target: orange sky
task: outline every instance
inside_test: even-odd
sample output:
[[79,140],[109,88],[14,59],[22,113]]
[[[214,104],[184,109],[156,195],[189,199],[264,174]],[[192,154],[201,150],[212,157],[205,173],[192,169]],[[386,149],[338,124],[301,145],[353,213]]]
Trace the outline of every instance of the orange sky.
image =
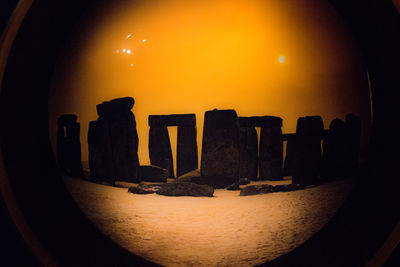
[[[137,1],[119,0],[92,8],[79,24],[73,36],[69,38],[55,70],[52,89],[49,98],[49,120],[50,134],[54,143],[57,117],[64,113],[76,113],[81,126],[81,137],[83,160],[87,160],[87,133],[89,121],[97,119],[96,104],[118,97],[133,96],[136,102],[133,111],[136,117],[139,139],[139,159],[141,164],[149,164],[148,153],[148,114],[196,113],[197,119],[199,151],[201,146],[204,111],[216,108],[222,109],[234,108],[240,116],[271,115],[283,117],[283,132],[295,132],[297,117],[308,115],[322,115],[326,129],[334,117],[344,118],[346,113],[352,112],[362,116],[364,141],[370,124],[369,94],[366,69],[352,37],[334,10],[324,1],[308,0],[302,1],[280,0],[273,1],[241,0],[215,0],[197,1],[179,0]],[[171,129],[171,140],[174,154],[176,149],[176,129]],[[280,55],[285,57],[284,63],[279,62]]]

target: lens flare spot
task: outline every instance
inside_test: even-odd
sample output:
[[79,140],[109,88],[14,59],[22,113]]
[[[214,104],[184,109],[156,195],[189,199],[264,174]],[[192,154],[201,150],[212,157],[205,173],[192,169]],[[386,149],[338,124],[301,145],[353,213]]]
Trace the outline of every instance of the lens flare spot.
[[281,62],[281,64],[285,63],[285,57],[281,55],[278,60],[280,64]]

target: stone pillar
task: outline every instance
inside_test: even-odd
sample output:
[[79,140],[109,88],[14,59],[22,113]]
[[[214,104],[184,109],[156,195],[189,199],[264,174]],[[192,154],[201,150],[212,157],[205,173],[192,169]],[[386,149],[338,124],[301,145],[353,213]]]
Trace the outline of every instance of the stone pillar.
[[94,179],[112,182],[118,180],[132,182],[138,182],[139,178],[138,174],[139,168],[139,164],[137,152],[138,150],[138,139],[135,118],[131,110],[134,104],[134,99],[130,97],[126,97],[113,100],[97,105],[97,110],[99,117],[97,121],[90,123],[88,136],[89,150],[89,163],[91,170],[91,175]]
[[295,154],[296,138],[296,134],[292,135],[288,138],[287,139],[284,163],[283,175],[286,176],[292,176],[294,171],[293,170],[294,163],[295,159]]
[[337,118],[332,121],[330,125],[329,132],[324,136],[323,141],[323,155],[322,174],[325,180],[330,180],[333,178],[342,177],[346,175],[346,152],[347,148],[346,139],[346,133],[345,124],[343,120]]
[[177,177],[178,177],[188,172],[198,169],[198,158],[197,137],[196,120],[193,116],[193,125],[186,125],[178,126],[177,147]]
[[88,138],[89,158],[89,162],[90,174],[91,178],[97,181],[115,182],[115,175],[113,174],[112,153],[111,143],[108,125],[107,121],[99,118],[99,119],[95,121],[91,121],[89,124]]
[[149,154],[151,165],[158,166],[167,170],[169,174],[169,177],[174,177],[173,161],[170,141],[167,126],[153,125],[151,124],[150,115],[149,118],[149,122],[150,126],[149,135]]
[[80,130],[80,124],[76,122],[77,120],[77,116],[72,114],[65,114],[60,116],[58,120],[57,145],[57,158],[60,168],[68,174],[75,176],[81,176],[83,171],[82,169],[81,158]]
[[238,181],[239,177],[239,125],[237,115],[234,110],[215,110],[205,112],[202,149],[201,164],[200,174],[206,183],[216,188],[223,188],[228,186],[233,183]]
[[315,184],[319,182],[321,159],[321,141],[323,133],[323,122],[321,116],[306,116],[298,119],[297,124],[294,155],[292,183],[304,185]]
[[135,117],[133,113],[129,111],[121,116],[111,121],[109,125],[112,150],[112,160],[114,167],[116,180],[132,182],[139,182],[139,162],[137,153],[138,151],[138,135],[137,133]]
[[347,151],[348,155],[347,159],[348,163],[348,174],[353,175],[357,172],[358,168],[358,164],[360,151],[360,145],[361,125],[361,121],[359,117],[353,114],[348,114],[345,119],[345,123],[347,144]]
[[259,180],[279,180],[283,178],[283,152],[282,129],[281,131],[282,123],[282,119],[278,117],[264,116],[265,117],[260,117],[260,121],[259,125],[261,126],[260,142],[259,161]]
[[240,154],[239,167],[240,178],[247,178],[253,180],[257,180],[258,168],[258,139],[256,130],[250,118],[246,117],[239,117],[239,123],[240,127],[239,136],[239,150]]

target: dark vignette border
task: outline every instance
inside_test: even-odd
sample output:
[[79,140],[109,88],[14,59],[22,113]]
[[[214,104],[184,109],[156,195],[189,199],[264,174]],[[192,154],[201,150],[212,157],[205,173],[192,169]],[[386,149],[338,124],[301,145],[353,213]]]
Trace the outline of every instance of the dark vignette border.
[[[0,95],[0,135],[1,147],[6,174],[0,179],[7,179],[27,224],[52,259],[38,259],[41,264],[52,263],[69,266],[99,266],[152,265],[118,246],[96,228],[77,207],[64,186],[57,170],[50,146],[47,121],[47,98],[54,64],[68,34],[74,30],[75,24],[85,9],[101,1],[89,0],[74,0],[66,1],[36,0],[26,15],[9,54]],[[343,17],[352,31],[365,57],[370,76],[373,102],[373,131],[367,164],[363,166],[355,189],[343,207],[325,227],[304,244],[285,255],[270,262],[264,266],[359,266],[367,262],[382,245],[399,219],[399,194],[396,186],[398,157],[392,156],[399,148],[395,130],[397,107],[396,90],[400,89],[400,18],[391,1],[381,0],[368,1],[356,0],[330,0],[330,2]],[[14,207],[6,207],[12,212]]]

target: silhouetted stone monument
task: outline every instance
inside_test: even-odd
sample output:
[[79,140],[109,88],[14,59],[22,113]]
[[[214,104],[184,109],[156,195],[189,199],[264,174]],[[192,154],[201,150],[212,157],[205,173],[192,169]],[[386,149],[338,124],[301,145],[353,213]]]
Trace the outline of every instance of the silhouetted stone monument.
[[305,117],[300,117],[297,122],[296,137],[292,139],[294,145],[293,150],[293,170],[292,183],[295,184],[305,185],[319,183],[321,163],[321,141],[323,133],[323,122],[321,116],[307,116]]
[[284,163],[283,175],[286,176],[292,176],[293,174],[293,169],[295,157],[295,151],[296,139],[296,135],[294,134],[287,134],[286,143],[286,147]]
[[256,130],[253,124],[251,119],[247,117],[238,117],[240,127],[239,136],[239,149],[240,155],[239,166],[240,178],[248,178],[252,180],[257,180],[258,168],[258,139]]
[[259,180],[277,180],[282,179],[283,175],[283,152],[282,129],[281,131],[282,123],[282,119],[278,117],[268,116],[261,117],[255,117],[256,125],[261,127],[260,139],[259,164]]
[[201,161],[201,170],[200,168],[201,177],[205,180],[207,184],[214,186],[216,188],[224,188],[239,180],[239,126],[237,114],[234,110],[215,110],[205,112]]
[[167,126],[178,126],[177,147],[177,176],[181,176],[183,174],[194,170],[198,168],[197,132],[196,125],[196,119],[195,114],[173,114],[171,115],[149,115],[149,122],[150,129],[149,134],[149,153],[151,164],[157,166],[167,169],[169,173],[169,177],[174,177],[173,161],[170,141]]
[[77,116],[73,114],[65,114],[60,116],[58,120],[57,141],[57,157],[58,163],[61,169],[69,175],[80,176],[82,175],[81,153],[80,134],[80,125],[77,121]]
[[138,138],[135,117],[131,110],[134,104],[134,99],[129,97],[114,99],[96,106],[99,117],[96,121],[90,122],[89,127],[88,139],[89,149],[89,164],[91,173],[91,177],[97,180],[107,181],[112,183],[116,180],[135,182],[139,182],[138,172],[139,166],[139,162],[137,153],[138,149]]
[[323,141],[323,167],[322,174],[325,179],[329,180],[333,178],[344,177],[347,173],[347,146],[345,122],[343,120],[336,118],[330,124],[329,132],[324,136]]
[[168,177],[174,177],[173,162],[172,153],[169,136],[167,126],[163,126],[157,127],[153,125],[150,127],[149,134],[149,155],[151,164],[157,166],[164,168],[168,171]]
[[195,125],[191,126],[187,126],[181,125],[183,126],[178,126],[177,149],[177,175],[178,177],[182,175],[198,168],[198,161],[197,138],[197,130]]

